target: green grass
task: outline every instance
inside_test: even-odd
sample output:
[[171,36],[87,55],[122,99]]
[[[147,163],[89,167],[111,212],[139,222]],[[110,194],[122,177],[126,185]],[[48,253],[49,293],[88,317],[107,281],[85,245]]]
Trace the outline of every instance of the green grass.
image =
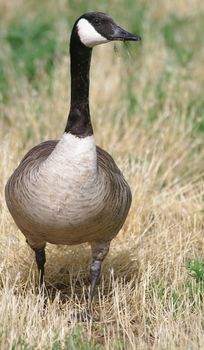
[[190,24],[192,24],[192,19],[186,18],[187,17],[181,18],[180,18],[174,15],[172,15],[169,19],[167,23],[163,26],[162,30],[166,44],[172,51],[180,64],[182,65],[186,65],[190,62],[193,57],[194,50],[192,44],[192,40],[196,38],[193,37],[189,43],[189,39],[188,34],[190,34],[188,30]]
[[14,350],[34,350],[35,348],[35,346],[31,345],[31,346],[23,339],[24,338],[20,336],[12,345],[11,349]]
[[201,307],[203,301],[204,293],[204,261],[199,258],[187,260],[185,266],[189,274],[189,278],[182,285],[180,289],[175,290],[175,288],[167,283],[159,281],[155,282],[150,286],[149,293],[150,298],[156,297],[161,303],[163,308],[167,310],[172,312],[175,319],[179,311],[183,310],[185,313],[185,306],[183,301],[185,297],[188,301],[193,313],[196,309],[196,307]]
[[8,26],[5,35],[5,39],[10,46],[11,52],[12,62],[18,74],[22,74],[26,76],[28,80],[32,82],[36,76],[37,70],[40,69],[44,70],[48,75],[51,75],[53,69],[55,57],[56,47],[57,42],[56,39],[56,34],[53,27],[52,21],[45,18],[36,17],[30,21],[18,18],[18,21]]
[[195,279],[197,283],[202,282],[204,283],[204,261],[199,258],[191,260],[188,260],[186,263],[186,267],[190,273],[191,276]]
[[10,71],[10,75],[14,75],[16,81],[21,82],[22,78],[27,79],[30,84],[36,89],[40,89],[40,80],[42,74],[46,74],[47,78],[51,81],[57,53],[57,36],[53,21],[49,16],[43,17],[39,14],[33,18],[29,19],[22,17],[16,17],[0,32],[1,36],[0,42],[3,48],[7,49],[7,59],[0,57],[0,93],[3,104],[8,102],[8,100],[10,87],[9,76],[5,73]]
[[[49,347],[45,348],[45,350],[102,350],[103,346],[97,344],[97,340],[96,342],[93,337],[88,337],[82,326],[76,326],[73,330],[71,334],[65,336],[64,340],[63,341],[59,340],[57,334],[57,330],[55,339],[53,339],[53,343],[51,348]],[[14,341],[11,347],[12,350],[34,350],[37,346],[32,344],[32,345],[25,341],[23,337],[21,336],[16,340]],[[111,349],[114,350],[120,350],[124,349],[125,345],[123,340],[121,339],[116,339],[112,344]]]
[[8,98],[8,83],[4,66],[4,62],[1,58],[0,60],[0,101],[1,99],[3,103],[6,103]]

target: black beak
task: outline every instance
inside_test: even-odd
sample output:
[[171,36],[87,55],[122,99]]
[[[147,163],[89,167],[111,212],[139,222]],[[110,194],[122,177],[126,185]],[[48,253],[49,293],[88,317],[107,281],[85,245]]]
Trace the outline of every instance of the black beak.
[[138,35],[133,34],[128,32],[122,28],[116,25],[113,27],[114,33],[107,37],[109,38],[106,39],[111,40],[128,41],[140,41],[142,40],[140,36]]

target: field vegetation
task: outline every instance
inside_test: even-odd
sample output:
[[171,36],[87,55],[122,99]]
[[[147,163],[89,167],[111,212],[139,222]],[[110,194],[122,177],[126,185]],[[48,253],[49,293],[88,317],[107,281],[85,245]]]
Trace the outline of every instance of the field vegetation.
[[[159,0],[150,2],[145,0],[119,0],[95,2],[91,0],[43,0],[0,0],[0,196],[0,348],[14,350],[50,349],[54,350],[149,349],[161,350],[180,349],[204,349],[204,108],[204,2],[200,0]],[[69,107],[70,85],[68,43],[73,22],[82,13],[91,10],[107,12],[123,27],[142,36],[142,43],[122,43],[102,45],[94,49],[91,70],[90,106],[96,141],[112,155],[130,183],[133,195],[133,202],[127,221],[118,236],[112,243],[110,252],[104,263],[101,279],[94,305],[95,313],[100,316],[100,321],[79,323],[74,315],[84,307],[89,285],[90,250],[87,245],[72,247],[47,245],[46,284],[50,297],[47,310],[43,310],[43,298],[37,294],[38,276],[33,253],[14,223],[6,207],[4,196],[4,187],[8,178],[27,150],[43,140],[60,138],[64,130]]]

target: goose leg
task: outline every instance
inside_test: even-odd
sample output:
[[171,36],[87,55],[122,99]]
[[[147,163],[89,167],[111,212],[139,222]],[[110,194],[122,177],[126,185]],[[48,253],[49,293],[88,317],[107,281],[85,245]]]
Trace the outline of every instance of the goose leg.
[[36,249],[34,250],[35,252],[36,261],[39,273],[40,288],[42,288],[44,283],[44,267],[46,260],[45,252],[45,248],[40,248],[42,249]]
[[90,271],[91,283],[89,295],[88,304],[88,311],[91,315],[92,309],[92,303],[96,287],[98,281],[100,276],[101,268],[102,263],[108,252],[109,251],[110,241],[104,241],[100,242],[93,242],[91,243],[92,253],[92,258],[93,258]]

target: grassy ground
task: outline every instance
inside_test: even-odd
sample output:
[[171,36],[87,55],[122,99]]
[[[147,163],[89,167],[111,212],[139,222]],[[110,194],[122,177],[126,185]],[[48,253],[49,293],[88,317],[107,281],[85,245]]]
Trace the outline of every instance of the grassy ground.
[[[1,0],[0,5],[0,160],[1,164],[0,189],[1,193],[0,220],[0,348],[16,350],[47,349],[57,350],[66,349],[118,349],[204,349],[204,343],[204,236],[203,218],[204,204],[203,194],[204,186],[204,144],[204,69],[204,2],[200,0],[160,0],[151,3],[145,0],[129,1],[114,0],[110,4],[105,0],[98,5],[93,1],[52,0],[36,1],[15,0],[11,1]],[[33,253],[27,246],[23,236],[17,229],[6,207],[4,197],[4,186],[9,176],[26,151],[40,141],[61,136],[65,126],[70,97],[69,75],[68,38],[74,19],[86,10],[99,10],[109,13],[124,27],[143,36],[143,45],[132,43],[128,45],[111,43],[94,49],[91,74],[91,111],[97,143],[111,153],[130,183],[133,194],[133,204],[127,220],[119,235],[112,243],[110,253],[104,264],[101,282],[95,300],[95,313],[100,315],[100,322],[90,323],[69,322],[70,316],[83,308],[89,284],[88,277],[90,254],[88,246],[64,247],[47,245],[46,283],[51,295],[47,311],[43,313],[43,299],[37,295],[37,276]]]

